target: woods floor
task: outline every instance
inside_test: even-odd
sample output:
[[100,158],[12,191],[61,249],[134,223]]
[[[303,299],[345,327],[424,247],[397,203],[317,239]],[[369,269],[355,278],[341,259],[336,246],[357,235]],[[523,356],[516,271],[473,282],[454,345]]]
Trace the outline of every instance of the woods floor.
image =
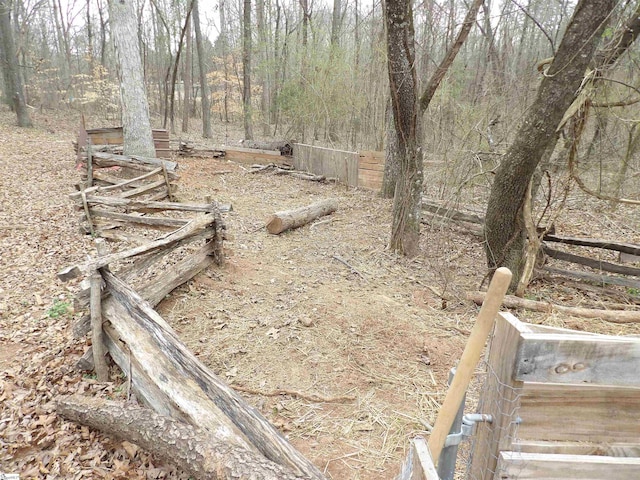
[[[421,240],[422,253],[414,259],[399,258],[385,250],[390,230],[391,202],[367,191],[267,174],[249,174],[244,166],[221,160],[179,158],[179,200],[200,202],[206,196],[234,206],[224,217],[230,239],[225,242],[226,266],[209,269],[173,292],[156,310],[170,322],[190,350],[257,408],[331,479],[393,479],[398,472],[411,436],[428,433],[445,394],[448,373],[458,360],[478,310],[464,295],[478,288],[486,272],[481,240],[445,225],[425,225]],[[79,179],[72,144],[79,119],[40,115],[33,130],[15,128],[13,114],[0,112],[0,202],[0,473],[21,473],[21,478],[64,479],[94,478],[119,479],[189,478],[134,446],[57,418],[53,402],[59,395],[82,394],[126,400],[126,383],[114,366],[111,382],[102,384],[76,370],[74,365],[90,344],[90,339],[74,340],[70,328],[82,312],[64,311],[78,289],[77,283],[63,284],[56,279],[56,272],[94,253],[90,237],[79,234],[78,215],[67,196]],[[622,208],[611,214],[577,194],[555,225],[563,233],[640,243],[640,221],[636,210]],[[625,302],[631,310],[638,293],[618,288],[606,295],[554,277],[533,283],[529,296],[561,303],[601,308]],[[273,237],[263,228],[269,213],[336,197],[340,205],[336,213],[299,229]],[[640,334],[639,326],[522,311],[515,314],[523,321],[610,334]],[[470,404],[477,395],[478,384],[472,385]]]

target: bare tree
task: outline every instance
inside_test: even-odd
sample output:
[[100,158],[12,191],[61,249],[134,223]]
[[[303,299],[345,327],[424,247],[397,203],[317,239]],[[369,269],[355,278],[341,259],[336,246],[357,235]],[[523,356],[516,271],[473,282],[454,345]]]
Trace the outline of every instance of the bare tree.
[[211,123],[211,116],[209,98],[209,91],[206,73],[207,73],[205,61],[205,57],[201,29],[199,13],[199,0],[193,0],[193,6],[192,11],[195,34],[199,71],[201,99],[201,103],[203,123],[203,138],[212,138]]
[[120,83],[120,89],[122,109],[122,117],[124,141],[124,154],[155,157],[155,150],[149,116],[149,110],[145,88],[137,33],[136,18],[133,0],[110,0],[109,18],[116,56]]
[[577,5],[554,58],[540,86],[535,100],[497,170],[488,203],[485,226],[487,262],[491,271],[500,266],[506,266],[513,272],[512,291],[517,285],[523,272],[525,260],[524,251],[526,231],[524,210],[530,182],[543,153],[557,140],[557,128],[564,114],[573,101],[574,97],[582,82],[585,70],[591,61],[602,31],[615,4],[615,0],[581,0]]
[[244,0],[243,19],[243,108],[243,112],[245,139],[249,140],[253,139],[252,119],[251,96],[251,50],[252,46],[251,27],[251,0]]
[[385,20],[387,28],[387,43],[388,71],[392,109],[398,149],[397,153],[400,170],[395,190],[391,238],[389,246],[391,250],[409,256],[417,254],[419,250],[423,172],[422,152],[419,143],[420,135],[417,90],[417,81],[415,67],[413,16],[410,0],[388,0],[385,4]]
[[15,47],[12,27],[10,19],[10,8],[7,0],[0,0],[0,39],[2,54],[1,59],[3,63],[2,67],[2,71],[5,82],[6,95],[9,95],[8,101],[12,109],[16,112],[18,125],[22,127],[31,127],[32,124],[24,97],[22,84],[18,70],[18,64],[15,51]]

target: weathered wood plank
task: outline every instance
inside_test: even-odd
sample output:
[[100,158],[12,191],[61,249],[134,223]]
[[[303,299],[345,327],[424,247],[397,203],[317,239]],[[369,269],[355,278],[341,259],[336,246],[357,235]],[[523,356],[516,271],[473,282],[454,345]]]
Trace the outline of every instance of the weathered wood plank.
[[500,453],[498,468],[494,477],[495,480],[568,480],[572,479],[581,480],[637,480],[640,476],[640,458],[628,458],[580,455],[559,455],[523,453],[505,451]]
[[547,241],[564,243],[572,245],[596,247],[606,249],[622,252],[634,255],[640,255],[640,245],[631,244],[620,242],[597,239],[583,238],[571,237],[548,234],[542,238]]
[[611,387],[588,385],[568,385],[525,382],[520,400],[520,409],[518,413],[521,419],[518,429],[518,441],[529,440],[565,441],[588,442],[594,444],[606,445],[615,443],[640,444],[640,388]]
[[163,217],[157,217],[137,215],[125,214],[95,208],[91,208],[91,213],[92,217],[105,218],[117,220],[125,223],[137,225],[144,225],[150,227],[179,228],[187,224],[189,220],[178,219]]
[[523,383],[513,379],[516,355],[520,336],[525,328],[523,323],[508,313],[500,313],[496,318],[496,323],[490,346],[486,380],[484,384],[477,409],[479,413],[493,415],[493,423],[478,423],[475,438],[471,464],[468,470],[469,478],[485,478],[486,472],[496,472],[498,453],[503,450],[510,450],[517,424],[516,420],[518,415],[519,397]]
[[607,444],[572,441],[544,441],[522,440],[518,439],[513,446],[515,451],[526,453],[557,454],[578,455],[593,455],[617,457],[640,457],[640,444],[636,443],[632,444],[619,444],[615,443]]
[[590,335],[574,335],[534,333],[523,333],[518,350],[514,378],[519,381],[550,383],[575,384],[588,383],[602,385],[640,387],[640,338]]
[[438,475],[426,441],[423,437],[416,437],[411,440],[408,452],[400,473],[395,480],[440,480]]
[[[105,272],[104,277],[111,295],[105,302],[105,316],[126,343],[131,355],[138,359],[140,367],[166,396],[164,401],[172,404],[190,418],[191,424],[209,428],[214,434],[235,444],[247,443],[246,448],[255,448],[270,460],[315,479],[324,479],[322,473],[310,462],[289,444],[284,438],[259,412],[248,405],[241,397],[200,362],[182,343],[176,334],[149,304],[113,274]],[[243,437],[249,442],[242,442]]]
[[557,274],[589,281],[598,284],[604,284],[624,286],[631,288],[636,288],[640,289],[640,280],[630,278],[607,275],[597,274],[589,272],[582,272],[574,271],[547,266],[545,266],[540,269],[553,274]]
[[[142,186],[140,182],[155,175],[162,174],[162,168],[158,168],[156,169],[137,177],[126,180],[122,178],[120,182],[107,186],[96,186],[85,189],[84,191],[87,196],[94,194],[127,188],[134,188]],[[78,200],[81,196],[81,192],[75,192],[68,196],[73,200]]]
[[618,274],[636,276],[640,276],[640,268],[622,265],[595,259],[560,251],[543,245],[543,252],[550,257],[560,260],[587,266],[594,269]]
[[102,205],[114,207],[122,207],[129,211],[141,211],[145,212],[160,211],[180,211],[201,212],[208,213],[213,212],[216,208],[221,212],[228,212],[232,210],[232,204],[202,203],[194,203],[162,202],[144,200],[126,199],[119,197],[108,197],[89,195],[86,198],[88,205]]
[[202,214],[190,221],[187,225],[164,237],[144,245],[132,248],[124,251],[111,254],[80,264],[65,268],[58,273],[58,278],[63,281],[67,281],[84,273],[86,275],[90,272],[116,261],[169,247],[180,241],[193,236],[214,223],[216,220],[214,214]]
[[119,155],[103,152],[95,152],[93,155],[93,159],[96,165],[101,167],[120,166],[140,170],[150,171],[155,169],[165,163],[167,170],[174,180],[177,176],[176,171],[179,165],[175,162],[156,158],[137,156],[131,156]]
[[359,154],[355,152],[344,151],[302,144],[294,144],[293,155],[293,164],[297,170],[307,171],[330,178],[337,178],[342,182],[350,186],[358,186],[358,166]]

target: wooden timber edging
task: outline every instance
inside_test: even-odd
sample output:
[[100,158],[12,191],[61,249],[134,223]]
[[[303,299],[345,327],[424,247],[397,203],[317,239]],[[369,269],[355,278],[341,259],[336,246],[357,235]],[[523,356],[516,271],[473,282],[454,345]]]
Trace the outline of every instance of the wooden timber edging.
[[298,170],[307,171],[317,175],[322,175],[328,178],[336,178],[341,182],[349,186],[375,190],[381,190],[385,161],[384,152],[367,151],[357,152],[338,150],[304,144],[296,143],[293,146],[293,165]]

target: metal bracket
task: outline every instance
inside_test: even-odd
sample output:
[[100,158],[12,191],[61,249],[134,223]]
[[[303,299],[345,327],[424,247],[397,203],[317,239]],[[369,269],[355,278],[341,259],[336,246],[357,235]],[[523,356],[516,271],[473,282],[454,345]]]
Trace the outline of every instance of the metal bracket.
[[493,419],[490,414],[467,414],[463,416],[462,421],[461,431],[457,433],[449,434],[446,438],[444,447],[446,447],[460,444],[464,440],[469,437],[473,436],[476,432],[477,423],[483,422],[492,423]]

